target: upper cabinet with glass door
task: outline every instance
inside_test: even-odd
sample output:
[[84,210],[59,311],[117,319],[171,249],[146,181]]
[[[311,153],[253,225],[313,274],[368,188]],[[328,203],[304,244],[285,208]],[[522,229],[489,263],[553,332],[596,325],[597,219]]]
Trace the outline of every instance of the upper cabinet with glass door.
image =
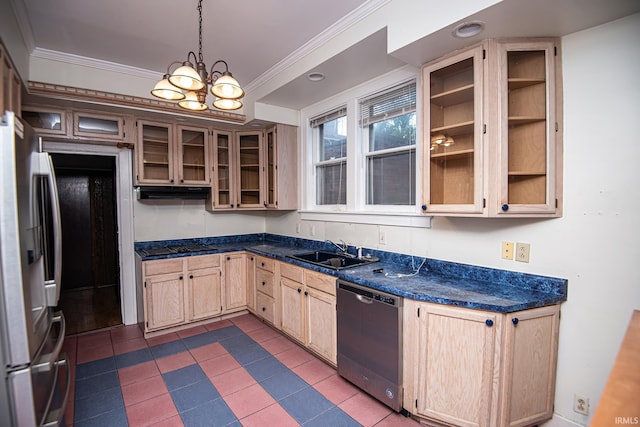
[[232,209],[236,207],[235,176],[235,151],[233,148],[233,132],[221,131],[213,131],[211,148],[212,154],[212,187],[211,196],[206,204],[207,209],[211,210],[226,209]]
[[480,45],[443,58],[423,66],[424,104],[424,167],[425,179],[423,212],[429,215],[458,216],[494,216],[555,217],[561,215],[561,139],[559,131],[560,73],[555,39],[511,41],[485,41]]
[[209,129],[184,126],[178,126],[177,131],[178,141],[177,145],[178,151],[177,165],[178,169],[178,185],[210,185],[209,148]]
[[497,68],[499,96],[496,115],[499,121],[496,129],[498,140],[495,158],[498,163],[497,168],[496,184],[491,189],[496,191],[491,198],[490,213],[501,216],[562,216],[562,197],[561,184],[562,172],[561,107],[561,94],[559,41],[546,39],[534,42],[526,41],[500,42],[496,43],[497,61],[492,64]]
[[264,181],[265,185],[265,207],[269,209],[292,210],[298,208],[297,179],[297,127],[282,124],[278,124],[266,131],[265,138],[265,159],[264,163],[265,171]]
[[265,201],[263,193],[264,186],[263,182],[263,131],[247,131],[245,132],[236,132],[237,145],[236,148],[236,159],[238,168],[237,183],[237,207],[246,208],[254,208],[259,207],[264,208]]
[[423,211],[428,214],[450,213],[469,214],[481,214],[483,210],[483,155],[482,148],[483,114],[482,103],[484,63],[484,46],[477,46],[449,56],[423,67],[424,125],[424,158],[423,170],[427,177],[429,185],[425,186]]
[[141,184],[156,184],[173,185],[175,181],[174,170],[174,144],[173,125],[156,122],[138,120],[137,124],[138,130],[138,138],[136,144],[136,157],[137,161],[136,176],[136,183]]

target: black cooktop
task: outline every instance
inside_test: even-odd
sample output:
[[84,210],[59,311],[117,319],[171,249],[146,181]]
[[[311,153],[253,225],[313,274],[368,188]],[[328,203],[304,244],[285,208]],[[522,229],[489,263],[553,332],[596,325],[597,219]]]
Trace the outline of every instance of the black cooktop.
[[190,244],[186,245],[174,245],[163,247],[141,249],[137,251],[143,256],[158,256],[176,254],[181,254],[193,252],[197,252],[215,250],[216,248],[210,245],[204,244]]

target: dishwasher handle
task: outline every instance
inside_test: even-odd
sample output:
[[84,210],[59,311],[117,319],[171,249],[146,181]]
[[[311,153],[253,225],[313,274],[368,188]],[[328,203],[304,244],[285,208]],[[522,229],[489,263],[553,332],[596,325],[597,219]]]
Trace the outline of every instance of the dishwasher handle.
[[371,298],[363,296],[364,295],[355,294],[356,299],[360,302],[366,304],[371,304],[374,302]]

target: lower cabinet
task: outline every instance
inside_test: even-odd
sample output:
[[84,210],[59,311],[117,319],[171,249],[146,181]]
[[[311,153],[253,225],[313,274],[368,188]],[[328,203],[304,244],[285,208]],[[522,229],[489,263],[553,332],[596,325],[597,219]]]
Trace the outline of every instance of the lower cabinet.
[[246,309],[246,256],[244,252],[204,255],[145,261],[141,262],[139,271],[143,302],[145,334],[155,332],[217,317],[224,314]]
[[336,346],[336,315],[335,278],[324,274],[285,263],[279,263],[280,273],[281,313],[281,328],[283,332],[335,366],[337,361]]
[[246,264],[246,258],[247,256],[245,252],[234,252],[221,255],[224,257],[224,279],[225,283],[224,292],[224,312],[236,311],[240,309],[245,309],[247,305],[247,298],[246,277],[247,273]]
[[559,305],[506,314],[405,300],[404,357],[404,407],[415,415],[428,421],[459,426],[524,426],[533,425],[552,417],[555,382],[559,319]]

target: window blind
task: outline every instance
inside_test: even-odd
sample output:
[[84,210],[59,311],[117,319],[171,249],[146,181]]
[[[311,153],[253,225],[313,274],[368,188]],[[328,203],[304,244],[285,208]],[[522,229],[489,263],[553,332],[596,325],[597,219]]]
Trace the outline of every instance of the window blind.
[[310,119],[310,127],[314,128],[319,126],[330,121],[337,119],[341,117],[346,116],[347,112],[346,105],[340,108],[323,114]]
[[412,80],[367,98],[360,101],[360,123],[361,127],[367,127],[371,124],[416,111],[416,81]]

